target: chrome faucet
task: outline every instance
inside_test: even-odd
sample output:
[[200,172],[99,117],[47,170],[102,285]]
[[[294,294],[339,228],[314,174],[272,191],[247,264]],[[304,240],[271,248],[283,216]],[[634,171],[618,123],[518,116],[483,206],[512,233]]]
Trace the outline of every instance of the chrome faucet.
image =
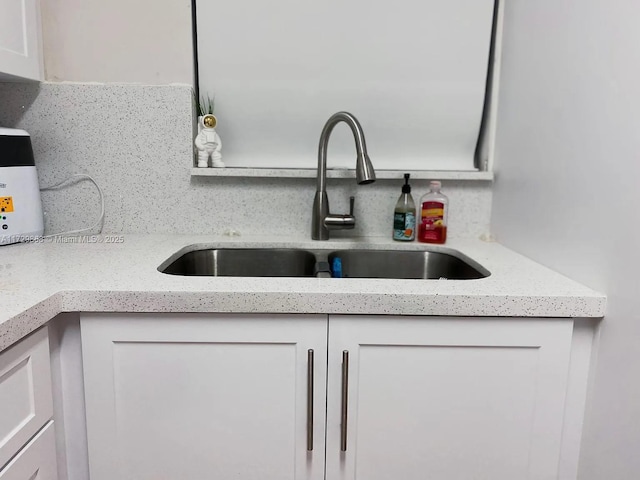
[[317,185],[312,214],[312,240],[329,240],[329,230],[338,229],[351,229],[355,227],[354,205],[355,197],[350,197],[350,213],[345,215],[331,214],[329,210],[329,204],[326,186],[327,147],[333,128],[340,122],[345,122],[352,130],[356,146],[356,179],[358,184],[369,184],[376,180],[375,172],[368,155],[363,131],[359,122],[352,114],[345,112],[338,112],[331,116],[326,123],[320,136],[318,156]]

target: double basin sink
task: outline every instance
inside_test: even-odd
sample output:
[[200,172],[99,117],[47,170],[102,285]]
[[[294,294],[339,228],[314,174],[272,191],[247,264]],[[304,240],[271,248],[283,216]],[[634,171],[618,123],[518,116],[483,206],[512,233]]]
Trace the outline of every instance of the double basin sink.
[[479,279],[491,275],[488,271],[474,261],[454,250],[441,251],[415,250],[371,250],[359,249],[337,250],[314,250],[291,248],[211,248],[189,251],[176,258],[170,258],[157,269],[164,274],[187,276],[275,277],[327,277],[405,279],[437,279],[460,280]]

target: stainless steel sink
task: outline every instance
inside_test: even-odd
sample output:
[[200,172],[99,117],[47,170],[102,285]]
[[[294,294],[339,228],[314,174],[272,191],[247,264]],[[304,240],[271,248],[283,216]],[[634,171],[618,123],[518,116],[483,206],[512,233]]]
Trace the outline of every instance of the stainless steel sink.
[[472,260],[453,250],[449,253],[441,252],[397,250],[308,250],[288,248],[213,248],[190,251],[176,258],[165,261],[158,269],[162,273],[184,276],[282,277],[324,277],[339,276],[332,268],[336,258],[340,259],[342,278],[425,279],[443,279],[456,280],[479,279],[491,275],[488,271]]
[[341,262],[342,276],[346,278],[376,278],[399,279],[439,279],[460,280],[477,279],[489,276],[489,272],[485,269],[471,260],[467,261],[451,254],[440,252],[418,251],[362,250],[342,250],[331,252],[328,258],[330,266],[334,264],[334,259],[339,258]]
[[293,249],[241,249],[219,248],[213,249],[196,250],[186,253],[164,267],[158,268],[161,272],[174,275],[193,276],[227,276],[250,277],[310,277],[315,275],[316,256],[307,250]]

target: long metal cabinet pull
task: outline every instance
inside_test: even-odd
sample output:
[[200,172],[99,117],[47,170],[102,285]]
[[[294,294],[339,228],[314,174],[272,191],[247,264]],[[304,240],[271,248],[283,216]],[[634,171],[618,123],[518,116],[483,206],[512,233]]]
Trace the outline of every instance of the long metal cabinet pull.
[[348,397],[348,384],[349,362],[349,352],[345,349],[342,353],[342,394],[341,417],[341,446],[340,448],[342,452],[347,452],[347,419]]
[[307,386],[307,451],[313,451],[314,418],[313,414],[314,406],[314,349],[309,349],[307,353],[307,381],[308,379]]

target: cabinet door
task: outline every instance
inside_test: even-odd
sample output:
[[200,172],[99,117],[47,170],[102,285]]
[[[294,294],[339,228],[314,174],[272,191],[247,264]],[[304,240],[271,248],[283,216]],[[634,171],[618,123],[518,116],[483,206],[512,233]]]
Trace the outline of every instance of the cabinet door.
[[[82,316],[81,321],[91,479],[181,480],[226,479],[294,480],[324,478],[324,431],[326,404],[327,317],[311,315],[119,315],[91,314]],[[309,350],[313,350],[313,406],[309,401]],[[311,426],[313,430],[313,446],[307,443]]]
[[[0,80],[14,76],[36,80],[40,80],[42,76],[41,72],[40,37],[39,0],[1,0],[0,5]],[[2,73],[9,74],[9,77],[3,76]]]
[[[572,321],[553,319],[460,319],[447,318],[331,316],[329,323],[329,367],[327,428],[327,479],[387,480],[391,479],[468,480],[545,480],[557,478],[565,395],[571,345]],[[342,403],[343,356],[348,357],[346,411],[346,432],[341,429]],[[346,433],[346,451],[341,451],[341,435]]]

